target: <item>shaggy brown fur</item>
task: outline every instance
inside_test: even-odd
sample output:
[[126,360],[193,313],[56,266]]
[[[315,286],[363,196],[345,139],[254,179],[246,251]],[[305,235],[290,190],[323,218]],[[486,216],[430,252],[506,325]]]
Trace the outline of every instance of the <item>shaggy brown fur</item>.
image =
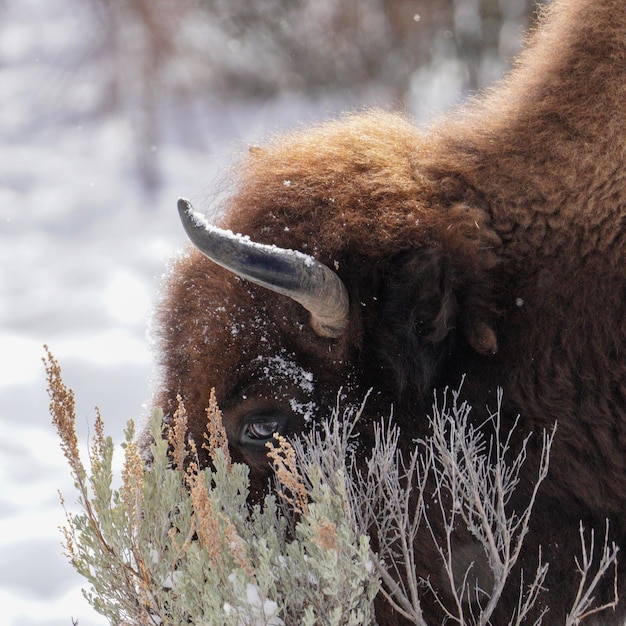
[[[422,133],[401,116],[372,111],[282,137],[250,153],[232,172],[236,187],[219,224],[257,240],[307,252],[337,271],[351,293],[350,328],[338,341],[317,337],[300,305],[230,275],[196,252],[181,260],[172,272],[160,316],[163,383],[157,402],[172,412],[177,392],[183,395],[195,434],[203,432],[210,388],[215,386],[235,459],[251,464],[255,489],[264,490],[268,467],[263,450],[242,444],[241,430],[251,415],[280,415],[283,434],[297,433],[334,402],[339,389],[356,402],[372,387],[375,392],[368,411],[386,415],[391,404],[408,441],[422,433],[434,389],[457,386],[466,373],[464,389],[478,420],[485,404],[493,407],[496,388],[504,388],[506,426],[520,413],[524,433],[559,426],[548,479],[543,487],[522,564],[534,573],[538,544],[551,565],[547,583],[548,624],[562,623],[573,594],[579,520],[601,533],[608,517],[614,540],[626,550],[626,229],[626,5],[623,0],[555,0],[514,71],[497,89]],[[423,540],[421,574],[437,576],[439,566],[431,545]],[[511,585],[501,608],[510,610],[518,589]],[[402,623],[381,608],[380,624]]]

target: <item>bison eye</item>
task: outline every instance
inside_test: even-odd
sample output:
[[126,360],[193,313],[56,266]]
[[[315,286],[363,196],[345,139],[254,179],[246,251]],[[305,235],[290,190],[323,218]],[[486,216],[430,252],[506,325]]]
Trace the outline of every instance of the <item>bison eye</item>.
[[267,442],[271,441],[275,433],[281,434],[284,430],[288,420],[287,416],[279,415],[255,415],[246,420],[243,424],[240,432],[239,439],[240,444],[245,446],[263,448]]
[[252,439],[267,439],[273,436],[273,435],[277,430],[278,426],[278,422],[274,421],[269,421],[267,422],[260,422],[252,423],[247,426],[246,435]]

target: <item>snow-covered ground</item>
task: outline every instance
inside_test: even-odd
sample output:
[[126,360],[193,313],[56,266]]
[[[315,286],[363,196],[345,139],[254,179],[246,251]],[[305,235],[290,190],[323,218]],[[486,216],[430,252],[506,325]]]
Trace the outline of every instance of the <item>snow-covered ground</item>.
[[83,582],[62,556],[58,526],[65,522],[56,491],[61,489],[70,505],[73,501],[73,488],[48,415],[43,365],[43,343],[48,344],[63,368],[66,383],[76,391],[79,434],[86,440],[97,404],[101,408],[109,434],[119,443],[126,420],[144,415],[150,401],[153,367],[146,329],[166,260],[186,243],[175,209],[177,196],[188,196],[201,208],[210,198],[211,182],[233,147],[258,140],[275,129],[331,115],[351,104],[340,100],[311,102],[285,97],[270,103],[208,103],[196,120],[193,142],[167,139],[154,148],[159,152],[163,181],[157,192],[149,194],[141,187],[135,167],[136,155],[129,121],[118,114],[96,116],[88,113],[94,90],[91,68],[76,63],[83,39],[90,36],[84,17],[69,0],[5,0],[0,3],[0,344],[0,620],[5,626],[70,626],[72,617],[85,626],[105,623],[80,596]]

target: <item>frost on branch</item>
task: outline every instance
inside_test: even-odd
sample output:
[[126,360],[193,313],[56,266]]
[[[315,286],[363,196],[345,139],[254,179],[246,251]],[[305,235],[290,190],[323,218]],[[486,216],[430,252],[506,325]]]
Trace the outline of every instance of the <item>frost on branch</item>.
[[[399,446],[401,431],[389,420],[374,426],[374,446],[366,459],[358,446],[356,428],[360,411],[348,411],[342,416],[337,408],[332,419],[294,445],[306,485],[320,480],[345,497],[354,531],[376,537],[377,553],[371,552],[372,566],[381,577],[381,594],[398,613],[416,625],[427,626],[422,607],[424,597],[434,598],[448,622],[465,626],[490,624],[526,538],[536,496],[548,471],[550,451],[556,430],[542,435],[540,459],[525,506],[516,512],[509,503],[522,477],[528,478],[530,469],[525,466],[529,436],[524,439],[520,449],[514,452],[512,443],[517,424],[507,433],[500,422],[501,393],[496,409],[485,423],[475,426],[470,419],[471,407],[459,399],[459,392],[445,392],[441,401],[434,403],[429,436],[417,442],[411,454],[401,453]],[[617,547],[609,539],[607,527],[602,548],[595,549],[593,531],[587,540],[581,524],[581,556],[565,555],[580,574],[580,585],[566,625],[578,624],[586,617],[617,605],[617,584],[612,601],[599,605],[593,596],[601,580],[612,573],[617,582]],[[503,624],[517,625],[529,622],[531,610],[537,611],[548,566],[538,551],[536,570],[522,572],[517,605]],[[425,570],[415,547],[427,537],[437,548],[445,579],[443,585],[435,587],[432,579],[419,574]],[[455,538],[460,530],[472,540],[472,560],[468,558]],[[549,608],[541,609],[534,624],[541,624]]]

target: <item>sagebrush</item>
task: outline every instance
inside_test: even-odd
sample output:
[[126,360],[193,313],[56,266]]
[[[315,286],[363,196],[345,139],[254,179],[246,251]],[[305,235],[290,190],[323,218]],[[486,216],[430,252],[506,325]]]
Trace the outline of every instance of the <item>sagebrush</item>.
[[[148,466],[139,454],[132,420],[126,430],[121,487],[113,489],[112,461],[114,448],[111,438],[105,436],[102,419],[97,413],[89,455],[90,472],[80,458],[74,426],[74,394],[64,386],[58,364],[49,354],[47,364],[52,416],[79,495],[80,514],[67,513],[67,524],[63,530],[65,551],[75,569],[87,579],[90,588],[83,593],[95,609],[113,624],[164,625],[194,624],[246,626],[294,624],[361,625],[373,623],[372,602],[380,584],[371,564],[368,536],[353,534],[345,498],[318,479],[302,495],[296,516],[289,498],[268,495],[261,506],[248,507],[248,466],[231,462],[223,441],[219,410],[213,405],[210,412],[219,446],[211,449],[213,467],[200,469],[193,463],[194,443],[185,439],[185,407],[181,407],[164,437],[161,411],[155,411],[151,419],[152,459]],[[278,442],[274,456],[289,489],[303,489],[288,442]],[[172,459],[190,457],[192,462],[173,464]],[[208,438],[199,445],[212,445]]]
[[[276,474],[276,486],[259,505],[250,506],[248,467],[231,461],[219,410],[213,395],[207,411],[209,427],[204,442],[189,439],[183,402],[169,424],[164,425],[162,412],[155,409],[150,422],[152,442],[150,462],[140,456],[132,420],[128,424],[123,445],[124,459],[120,488],[113,488],[113,441],[105,435],[101,414],[97,411],[87,470],[80,456],[75,427],[74,393],[65,386],[57,360],[47,351],[46,367],[51,412],[78,494],[79,514],[68,513],[63,531],[65,552],[73,566],[90,583],[84,594],[93,607],[114,625],[303,626],[358,626],[376,623],[373,606],[376,595],[412,623],[426,626],[420,603],[424,588],[434,593],[451,624],[488,624],[525,538],[535,496],[548,469],[553,433],[543,435],[543,461],[525,511],[508,513],[506,505],[523,469],[526,448],[509,460],[508,436],[501,435],[498,410],[493,413],[495,439],[490,440],[470,424],[470,408],[453,393],[451,404],[435,405],[430,438],[416,443],[414,454],[405,459],[398,450],[399,431],[389,420],[376,427],[373,450],[357,463],[356,428],[360,410],[335,411],[332,419],[293,444],[278,436],[268,455]],[[576,559],[581,584],[566,625],[573,625],[618,601],[597,607],[593,593],[600,579],[616,567],[617,547],[608,541],[608,527],[599,564],[593,562],[595,536],[581,531],[582,555]],[[444,597],[416,573],[414,539],[419,529],[431,529],[434,516],[445,521],[446,538],[438,546],[451,591]],[[453,566],[453,531],[463,523],[483,549],[492,574],[486,587],[468,570],[459,573]],[[510,624],[523,624],[541,594],[547,566],[538,554],[536,571],[529,574]],[[423,498],[427,481],[434,481],[439,507],[428,507]],[[208,448],[213,467],[201,469],[197,462],[197,446]],[[370,534],[375,533],[378,551],[371,550]]]

